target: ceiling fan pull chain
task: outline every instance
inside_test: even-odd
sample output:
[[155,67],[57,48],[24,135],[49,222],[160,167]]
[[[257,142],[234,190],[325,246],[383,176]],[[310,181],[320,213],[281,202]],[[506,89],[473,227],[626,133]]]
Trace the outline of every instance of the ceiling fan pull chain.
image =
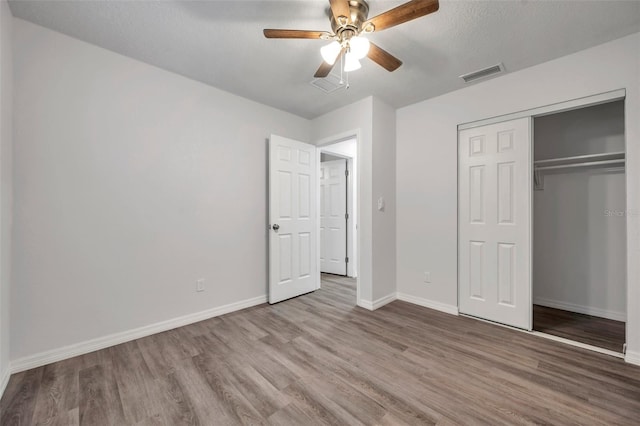
[[344,55],[341,55],[340,58],[340,63],[341,61],[340,68],[340,80],[339,84],[341,85],[344,84],[343,75],[343,69],[344,69],[343,65],[343,61]]
[[350,86],[349,81],[349,72],[346,72],[346,87],[344,87],[348,90]]

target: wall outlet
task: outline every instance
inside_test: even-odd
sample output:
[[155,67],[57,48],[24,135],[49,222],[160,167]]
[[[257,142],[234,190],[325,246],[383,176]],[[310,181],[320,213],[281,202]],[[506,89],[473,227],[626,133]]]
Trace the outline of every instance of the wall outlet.
[[425,271],[424,274],[424,282],[427,283],[431,283],[431,273],[429,271]]
[[196,292],[201,292],[205,290],[204,281],[204,279],[199,279],[197,280],[196,281]]

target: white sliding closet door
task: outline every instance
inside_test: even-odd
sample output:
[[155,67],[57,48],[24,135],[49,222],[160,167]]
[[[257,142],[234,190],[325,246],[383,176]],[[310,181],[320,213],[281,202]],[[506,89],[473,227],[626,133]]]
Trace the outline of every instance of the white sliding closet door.
[[531,117],[459,131],[459,300],[459,308],[461,313],[529,330],[531,326],[531,155],[532,148]]

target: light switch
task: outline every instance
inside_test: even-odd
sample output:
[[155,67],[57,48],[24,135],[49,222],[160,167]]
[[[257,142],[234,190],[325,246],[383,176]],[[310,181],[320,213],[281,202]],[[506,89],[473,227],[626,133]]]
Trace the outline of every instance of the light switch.
[[378,198],[377,205],[377,209],[380,211],[384,211],[385,205],[384,199],[382,196]]

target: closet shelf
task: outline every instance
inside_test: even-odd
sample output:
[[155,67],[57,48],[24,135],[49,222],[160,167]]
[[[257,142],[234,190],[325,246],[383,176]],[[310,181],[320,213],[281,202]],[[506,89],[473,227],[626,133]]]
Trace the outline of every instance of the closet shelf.
[[604,153],[584,155],[559,158],[539,160],[534,161],[535,170],[547,170],[567,168],[603,166],[624,165],[625,161],[625,152],[611,152],[609,153]]

